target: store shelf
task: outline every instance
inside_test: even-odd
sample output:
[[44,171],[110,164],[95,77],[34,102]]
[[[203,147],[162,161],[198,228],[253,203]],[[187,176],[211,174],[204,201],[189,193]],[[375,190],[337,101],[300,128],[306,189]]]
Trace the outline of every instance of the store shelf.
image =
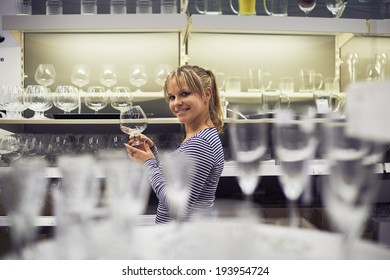
[[367,21],[362,19],[346,19],[320,18],[290,17],[254,16],[241,17],[233,15],[212,16],[202,15],[191,15],[191,32],[198,32],[233,33],[249,33],[264,34],[268,33],[277,34],[304,34],[327,35],[334,35],[342,33],[367,34],[369,30]]
[[369,21],[370,25],[370,35],[385,36],[390,36],[390,19],[385,19],[381,20],[371,20]]
[[168,15],[162,14],[132,14],[120,15],[100,14],[91,16],[75,15],[65,15],[33,15],[29,16],[5,15],[2,18],[2,30],[16,30],[26,32],[174,32],[181,31],[187,27],[187,16],[183,14],[172,14]]

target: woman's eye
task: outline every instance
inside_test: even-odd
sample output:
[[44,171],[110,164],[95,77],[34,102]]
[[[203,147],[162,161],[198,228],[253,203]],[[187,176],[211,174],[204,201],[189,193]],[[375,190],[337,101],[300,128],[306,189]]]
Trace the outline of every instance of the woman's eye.
[[189,93],[191,92],[184,91],[186,92],[182,92],[181,95],[185,97],[191,94]]
[[172,96],[170,96],[167,98],[172,101],[176,98],[175,97],[171,95]]

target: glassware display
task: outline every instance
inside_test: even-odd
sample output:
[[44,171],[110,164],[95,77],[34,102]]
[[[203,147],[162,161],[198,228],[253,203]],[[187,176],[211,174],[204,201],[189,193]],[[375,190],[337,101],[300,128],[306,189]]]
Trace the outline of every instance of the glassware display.
[[132,104],[133,97],[129,88],[127,87],[115,87],[112,92],[111,96],[109,97],[110,101],[110,104],[112,107],[120,112],[130,109],[133,103]]
[[137,105],[131,107],[127,110],[120,113],[120,129],[125,133],[131,136],[136,140],[132,145],[138,148],[143,149],[143,143],[138,140],[138,135],[142,133],[146,129],[148,124],[148,120],[146,115],[141,106]]
[[101,67],[99,78],[99,82],[104,86],[109,89],[116,84],[118,80],[117,76],[116,69],[115,65],[107,64],[106,64]]
[[60,85],[62,86],[57,86],[53,100],[53,102],[54,106],[64,111],[65,114],[70,112],[78,108],[79,106],[79,95],[77,90],[75,87],[66,85]]
[[130,66],[129,79],[130,83],[136,87],[136,92],[141,92],[141,87],[146,84],[148,80],[148,76],[145,65],[139,64],[134,64]]
[[101,86],[92,86],[88,88],[85,98],[84,102],[86,106],[96,112],[94,113],[97,114],[100,110],[104,108],[108,105],[109,97],[107,96],[105,88]]
[[305,16],[309,16],[309,13],[315,8],[317,1],[318,0],[298,0],[298,6],[305,14]]

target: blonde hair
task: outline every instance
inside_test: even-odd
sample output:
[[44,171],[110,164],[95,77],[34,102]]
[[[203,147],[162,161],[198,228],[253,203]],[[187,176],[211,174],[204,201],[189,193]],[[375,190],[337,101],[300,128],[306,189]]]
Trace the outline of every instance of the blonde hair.
[[209,103],[209,110],[210,118],[213,124],[216,128],[220,134],[223,130],[224,123],[223,121],[222,108],[219,91],[216,82],[216,78],[213,72],[205,69],[198,66],[185,65],[177,68],[168,75],[164,85],[164,94],[167,101],[168,101],[168,85],[171,80],[175,79],[177,84],[181,90],[183,86],[181,82],[181,77],[190,91],[199,93],[202,97],[206,96],[205,89],[210,88],[212,92],[211,97]]

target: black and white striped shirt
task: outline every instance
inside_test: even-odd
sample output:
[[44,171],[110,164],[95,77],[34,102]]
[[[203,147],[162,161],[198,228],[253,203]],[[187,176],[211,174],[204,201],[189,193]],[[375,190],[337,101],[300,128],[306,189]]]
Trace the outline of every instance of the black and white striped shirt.
[[[186,209],[187,215],[187,219],[197,209],[207,210],[212,208],[215,200],[215,195],[219,180],[224,167],[224,154],[222,144],[216,128],[207,128],[197,133],[176,149],[175,152],[185,153],[185,155],[190,157],[193,161],[195,169],[192,175],[189,179],[190,194]],[[172,220],[169,212],[166,187],[161,167],[158,160],[158,155],[157,148],[153,146],[152,150],[157,159],[149,159],[144,164],[148,171],[150,183],[152,188],[159,200],[156,217],[156,223],[166,223]]]

